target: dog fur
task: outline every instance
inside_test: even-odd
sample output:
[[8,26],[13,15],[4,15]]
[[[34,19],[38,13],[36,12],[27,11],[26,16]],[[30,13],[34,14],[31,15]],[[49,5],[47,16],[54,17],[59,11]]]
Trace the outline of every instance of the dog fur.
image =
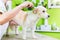
[[[15,15],[17,16],[12,19],[17,23],[17,25],[13,25],[12,27],[14,28],[15,26],[15,33],[18,34],[17,31],[18,31],[17,27],[18,28],[17,26],[21,25],[23,29],[22,32],[23,39],[26,39],[26,35],[27,37],[26,33],[28,26],[30,28],[32,32],[30,33],[32,33],[32,37],[35,38],[36,38],[35,33],[36,25],[37,21],[41,18],[48,18],[49,15],[48,15],[46,11],[47,9],[42,6],[40,6],[36,7],[31,13],[26,13],[22,11],[21,13],[20,11],[18,15]],[[11,27],[11,25],[9,26]]]

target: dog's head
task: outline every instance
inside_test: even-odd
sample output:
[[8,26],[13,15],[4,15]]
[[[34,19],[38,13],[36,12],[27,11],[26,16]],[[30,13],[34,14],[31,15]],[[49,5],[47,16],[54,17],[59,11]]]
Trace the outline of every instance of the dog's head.
[[49,18],[50,17],[46,11],[48,10],[46,8],[42,6],[40,6],[36,7],[33,11],[33,13],[38,15],[38,17],[45,18]]

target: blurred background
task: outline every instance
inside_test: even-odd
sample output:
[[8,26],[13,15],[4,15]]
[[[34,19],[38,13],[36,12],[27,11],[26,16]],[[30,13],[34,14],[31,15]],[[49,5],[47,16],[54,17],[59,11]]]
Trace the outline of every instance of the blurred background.
[[[34,5],[34,7],[36,7],[40,5],[40,6],[44,6],[47,10],[47,11],[50,16],[50,18],[48,18],[48,24],[52,26],[51,27],[55,26],[59,28],[60,28],[60,8],[51,8],[47,7],[49,6],[48,2],[49,4],[49,0],[12,0],[12,10],[14,8],[25,1],[29,1],[33,3]],[[38,32],[38,33],[50,36],[56,38],[60,39],[60,36],[57,35],[60,35],[60,32],[43,32],[42,31]],[[42,25],[44,25],[44,20],[46,20],[42,18],[37,22],[36,26],[39,27]],[[35,8],[23,8],[22,10],[27,11],[25,12],[31,11]],[[55,1],[55,0],[51,0],[52,4],[51,5],[55,7],[53,4],[53,1]],[[19,30],[22,30],[22,27],[19,27]],[[57,28],[52,28],[52,31],[54,29],[55,30]],[[60,4],[59,5],[60,2],[58,2],[57,3],[59,6]],[[42,2],[41,3],[41,1],[42,1]]]

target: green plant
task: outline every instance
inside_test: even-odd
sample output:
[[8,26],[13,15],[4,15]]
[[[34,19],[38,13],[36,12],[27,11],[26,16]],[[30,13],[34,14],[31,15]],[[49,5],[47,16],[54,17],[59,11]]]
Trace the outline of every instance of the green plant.
[[12,0],[12,8],[13,8],[24,2],[24,0]]

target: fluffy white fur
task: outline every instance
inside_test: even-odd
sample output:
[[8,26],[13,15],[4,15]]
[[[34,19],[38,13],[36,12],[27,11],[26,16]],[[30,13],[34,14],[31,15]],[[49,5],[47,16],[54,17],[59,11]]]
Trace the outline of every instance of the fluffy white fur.
[[[36,22],[37,22],[39,18],[48,18],[49,15],[47,14],[46,9],[46,8],[42,6],[39,6],[35,8],[32,12],[33,13],[25,13],[21,12],[20,14],[16,15],[17,16],[12,19],[17,23],[17,24],[22,26],[23,28],[22,32],[23,34],[22,33],[23,39],[26,39],[26,35],[27,37],[26,32],[28,27],[31,28],[32,33],[31,31],[32,35],[33,36],[31,37],[36,38],[35,33],[36,26]],[[18,29],[16,28],[19,28],[14,25],[16,29],[15,30],[17,34]],[[27,15],[24,15],[25,14]]]

